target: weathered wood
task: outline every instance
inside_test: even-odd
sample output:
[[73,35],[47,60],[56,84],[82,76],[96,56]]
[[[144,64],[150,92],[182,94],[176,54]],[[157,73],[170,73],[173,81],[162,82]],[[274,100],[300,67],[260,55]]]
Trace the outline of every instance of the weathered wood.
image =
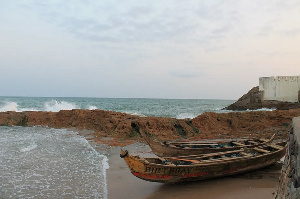
[[248,145],[246,145],[238,142],[232,142],[233,144],[244,147]]
[[185,161],[195,163],[200,163],[200,161],[191,159],[185,159],[172,157],[170,158],[169,159],[181,161]]
[[[209,141],[209,145],[205,142],[200,142],[190,141],[184,141],[181,145],[176,143],[182,143],[177,141],[173,142],[162,142],[156,141],[147,137],[143,131],[141,131],[141,134],[144,138],[153,151],[157,156],[166,157],[174,157],[188,155],[193,155],[193,154],[197,155],[202,154],[236,150],[246,147],[255,147],[260,146],[266,144],[270,142],[274,139],[275,133],[271,138],[267,140],[258,139],[254,140],[253,139],[243,140],[233,140],[225,142],[223,141]],[[231,146],[232,143],[235,146]]]
[[179,145],[192,146],[216,146],[220,145],[216,143],[192,143],[180,144],[176,144],[176,145],[173,143],[171,144],[174,146]]
[[270,151],[258,148],[254,147],[256,148],[253,148],[254,150],[265,153],[269,153]]
[[240,153],[246,157],[252,157],[253,155],[243,152]]
[[253,141],[249,140],[248,142],[252,144],[259,144],[261,142]]
[[[133,175],[144,180],[148,181],[168,183],[172,183],[184,181],[189,181],[202,180],[241,173],[265,167],[275,163],[282,157],[284,156],[287,145],[285,141],[281,143],[272,143],[272,145],[276,145],[278,149],[270,147],[270,145],[266,144],[263,149],[255,148],[244,148],[239,150],[216,153],[211,153],[211,154],[195,156],[196,155],[188,156],[161,158],[144,158],[144,161],[138,156],[132,156],[125,151],[121,150],[121,155],[125,160]],[[254,153],[259,149],[260,154]],[[240,155],[240,157],[236,157],[236,155]]]
[[282,147],[277,145],[270,144],[269,146],[273,148],[278,149],[280,150]]

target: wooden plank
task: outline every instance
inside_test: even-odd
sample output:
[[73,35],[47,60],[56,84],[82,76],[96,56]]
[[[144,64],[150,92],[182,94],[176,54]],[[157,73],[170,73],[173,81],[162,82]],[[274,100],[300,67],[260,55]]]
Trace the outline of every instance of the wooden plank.
[[167,144],[216,144],[220,143],[222,144],[230,142],[231,141],[224,141],[220,140],[222,141],[217,141],[207,142],[203,141],[202,143],[202,141],[198,142],[199,141],[193,141],[179,142],[167,142]]
[[254,149],[254,150],[266,153],[270,153],[270,151],[262,149],[256,147],[252,149]]
[[232,142],[233,144],[241,146],[247,146],[247,145],[237,142]]
[[197,160],[187,159],[180,158],[170,157],[171,158],[167,158],[169,159],[183,161],[191,162],[195,163],[199,163],[201,162]]
[[281,149],[284,147],[280,146],[273,144],[268,145],[273,148],[281,150]]
[[252,141],[248,141],[249,143],[256,144],[261,144],[258,142]]
[[229,161],[229,162],[234,160],[246,158],[244,157],[225,157],[227,158],[212,159],[205,160],[201,160],[201,162],[225,162]]
[[211,145],[216,146],[220,144],[216,144],[210,143],[212,144],[198,143],[196,144],[190,143],[186,144],[177,144],[180,145],[193,146],[209,146]]
[[[228,151],[215,153],[205,154],[200,155],[196,155],[180,156],[175,157],[177,158],[190,159],[190,158],[197,159],[211,157],[216,156],[220,156],[228,154],[240,153],[238,152],[244,151],[243,149],[239,149],[239,150]],[[173,157],[163,157],[169,159],[171,158],[175,158]]]
[[221,152],[212,154],[208,154],[203,156],[197,157],[194,158],[196,159],[211,158],[213,158],[215,156],[222,156],[228,154],[232,154],[239,153],[245,150],[241,149],[239,150],[233,151]]
[[252,155],[244,152],[240,152],[240,154],[244,155],[244,157],[252,157]]

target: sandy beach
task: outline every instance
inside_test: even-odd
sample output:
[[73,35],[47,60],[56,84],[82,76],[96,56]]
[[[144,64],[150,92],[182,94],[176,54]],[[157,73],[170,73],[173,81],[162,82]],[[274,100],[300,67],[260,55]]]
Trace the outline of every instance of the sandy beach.
[[143,152],[149,152],[150,148],[146,145],[142,143],[137,143],[123,147],[109,147],[105,152],[109,159],[109,163],[110,167],[107,171],[108,193],[108,199],[147,199],[162,198],[169,199],[174,198],[179,199],[188,198],[192,199],[196,198],[217,199],[238,199],[242,198],[249,199],[255,198],[256,199],[271,199],[278,183],[278,179],[280,174],[281,164],[279,163],[261,170],[251,172],[243,174],[215,179],[188,183],[174,184],[166,184],[143,181],[144,180],[139,179],[132,175],[124,160],[119,157],[120,148],[124,148],[132,152],[138,153]]

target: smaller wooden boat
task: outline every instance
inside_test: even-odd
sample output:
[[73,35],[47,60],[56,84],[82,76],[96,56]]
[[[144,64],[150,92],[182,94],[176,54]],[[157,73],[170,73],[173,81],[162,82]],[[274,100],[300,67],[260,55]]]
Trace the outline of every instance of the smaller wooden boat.
[[219,141],[212,141],[208,142],[202,141],[175,141],[163,142],[157,141],[153,139],[148,138],[141,130],[141,134],[144,138],[152,150],[155,155],[162,157],[173,157],[187,155],[211,153],[226,151],[236,150],[247,147],[255,147],[266,144],[270,142],[275,138],[275,134],[269,139],[245,139],[241,140]]
[[133,175],[139,178],[147,181],[168,183],[172,183],[184,181],[193,181],[232,175],[262,168],[274,164],[284,156],[287,146],[287,142],[281,142],[279,143],[272,143],[257,147],[240,149],[238,150],[206,154],[175,157],[168,157],[162,158],[158,157],[150,158],[144,158],[137,155],[131,155],[125,150],[121,150],[120,157],[124,158]]

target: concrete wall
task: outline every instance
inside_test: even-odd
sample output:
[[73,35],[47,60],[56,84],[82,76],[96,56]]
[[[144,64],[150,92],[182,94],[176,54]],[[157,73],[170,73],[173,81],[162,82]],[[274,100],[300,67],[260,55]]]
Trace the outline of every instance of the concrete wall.
[[278,76],[276,77],[263,77],[259,78],[259,90],[262,94],[262,100],[273,100],[285,102],[299,102],[299,96],[298,98],[300,87],[300,76]]
[[300,117],[295,117],[297,118],[293,118],[292,126],[292,130],[290,131],[289,146],[282,169],[281,174],[279,181],[279,185],[274,195],[274,198],[279,199],[286,199],[284,198],[293,199],[299,199],[300,197]]

